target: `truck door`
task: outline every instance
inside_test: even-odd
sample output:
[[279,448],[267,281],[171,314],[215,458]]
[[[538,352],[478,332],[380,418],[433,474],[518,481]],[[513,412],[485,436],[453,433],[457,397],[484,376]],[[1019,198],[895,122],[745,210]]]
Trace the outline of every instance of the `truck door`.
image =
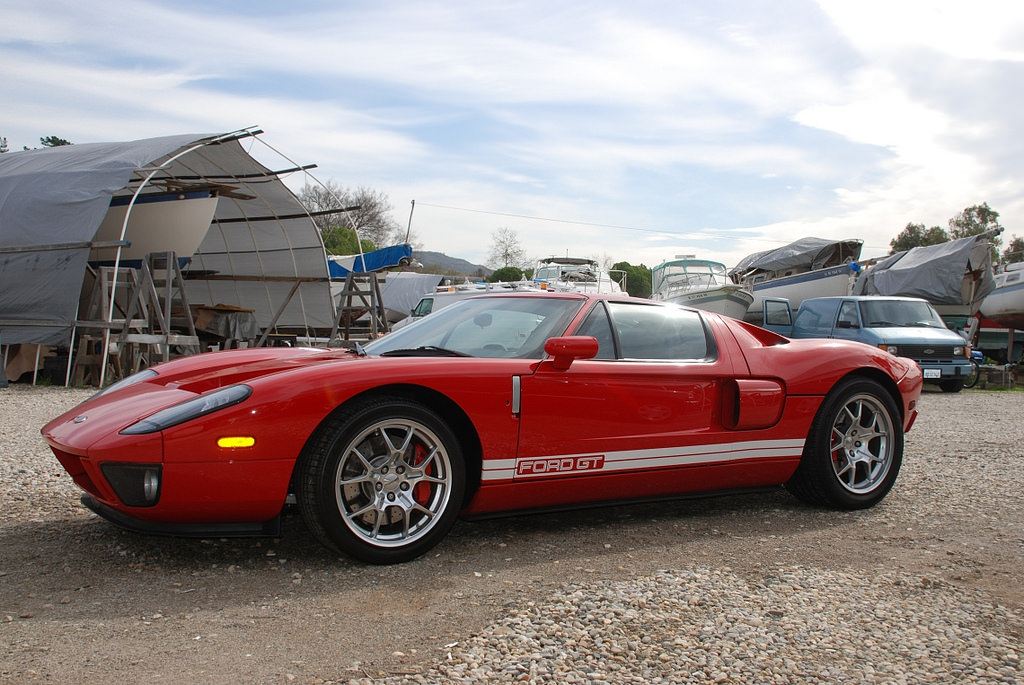
[[788,337],[792,337],[793,314],[790,301],[782,298],[765,298],[762,303],[763,327],[774,332]]

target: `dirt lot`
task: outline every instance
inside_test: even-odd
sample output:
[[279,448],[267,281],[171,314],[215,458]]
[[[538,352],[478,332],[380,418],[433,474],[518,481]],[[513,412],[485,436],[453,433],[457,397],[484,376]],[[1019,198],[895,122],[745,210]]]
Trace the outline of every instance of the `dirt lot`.
[[449,538],[425,559],[394,567],[370,567],[328,554],[308,535],[297,515],[286,519],[280,539],[186,540],[142,536],[122,531],[88,513],[78,502],[78,492],[37,435],[43,422],[89,395],[83,391],[13,386],[0,392],[0,680],[23,682],[279,682],[324,683],[388,675],[415,674],[516,607],[539,602],[569,585],[601,579],[622,580],[670,569],[729,567],[733,573],[752,577],[773,566],[830,568],[862,576],[896,570],[927,582],[974,590],[1020,615],[1024,603],[1024,393],[966,391],[955,396],[926,391],[918,423],[908,437],[904,468],[893,492],[880,506],[865,512],[838,513],[807,508],[783,491],[457,524]]

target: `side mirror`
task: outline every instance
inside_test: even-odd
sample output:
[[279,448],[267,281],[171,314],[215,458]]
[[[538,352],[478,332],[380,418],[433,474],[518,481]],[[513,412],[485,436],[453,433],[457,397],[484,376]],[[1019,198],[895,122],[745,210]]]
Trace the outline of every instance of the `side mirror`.
[[596,338],[592,336],[567,336],[551,338],[545,342],[544,349],[547,354],[552,357],[554,369],[567,370],[575,359],[587,359],[595,357],[598,353],[599,344]]

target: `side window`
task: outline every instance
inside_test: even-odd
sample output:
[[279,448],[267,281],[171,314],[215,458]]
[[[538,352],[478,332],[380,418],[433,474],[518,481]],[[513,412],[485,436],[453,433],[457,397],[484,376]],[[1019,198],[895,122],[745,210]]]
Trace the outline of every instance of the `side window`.
[[412,311],[413,316],[421,317],[430,314],[432,310],[433,298],[423,298]]
[[769,301],[765,301],[763,306],[765,313],[765,319],[764,323],[767,325],[782,326],[788,326],[792,325],[792,315],[790,306],[785,302]]
[[841,305],[837,322],[837,327],[856,328],[860,326],[859,321],[858,310],[856,302],[850,301],[844,301]]
[[696,312],[673,307],[615,302],[608,302],[614,329],[617,335],[622,357],[626,359],[702,360],[711,356],[712,349],[700,315]]
[[830,337],[833,324],[833,318],[836,314],[834,306],[828,302],[811,302],[805,301],[801,306],[794,321],[794,328],[819,337]]
[[614,341],[609,316],[603,303],[599,302],[590,313],[575,334],[583,336],[592,336],[596,338],[599,344],[599,350],[594,359],[616,359]]

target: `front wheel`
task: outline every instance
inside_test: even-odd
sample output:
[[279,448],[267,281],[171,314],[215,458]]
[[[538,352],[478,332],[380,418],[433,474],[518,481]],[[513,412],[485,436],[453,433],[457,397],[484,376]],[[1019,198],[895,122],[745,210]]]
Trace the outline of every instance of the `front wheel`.
[[961,377],[956,379],[952,379],[940,381],[939,386],[943,393],[959,393],[965,386],[965,380]]
[[852,378],[841,382],[827,395],[811,425],[800,464],[786,487],[800,499],[813,504],[848,510],[871,507],[885,497],[895,482],[902,462],[904,438],[899,411],[891,395],[876,380]]
[[310,439],[297,465],[296,498],[306,524],[321,543],[372,564],[400,563],[417,557],[436,545],[454,525],[465,491],[465,469],[459,443],[446,423],[432,410],[402,398],[379,398],[348,408],[327,420]]

